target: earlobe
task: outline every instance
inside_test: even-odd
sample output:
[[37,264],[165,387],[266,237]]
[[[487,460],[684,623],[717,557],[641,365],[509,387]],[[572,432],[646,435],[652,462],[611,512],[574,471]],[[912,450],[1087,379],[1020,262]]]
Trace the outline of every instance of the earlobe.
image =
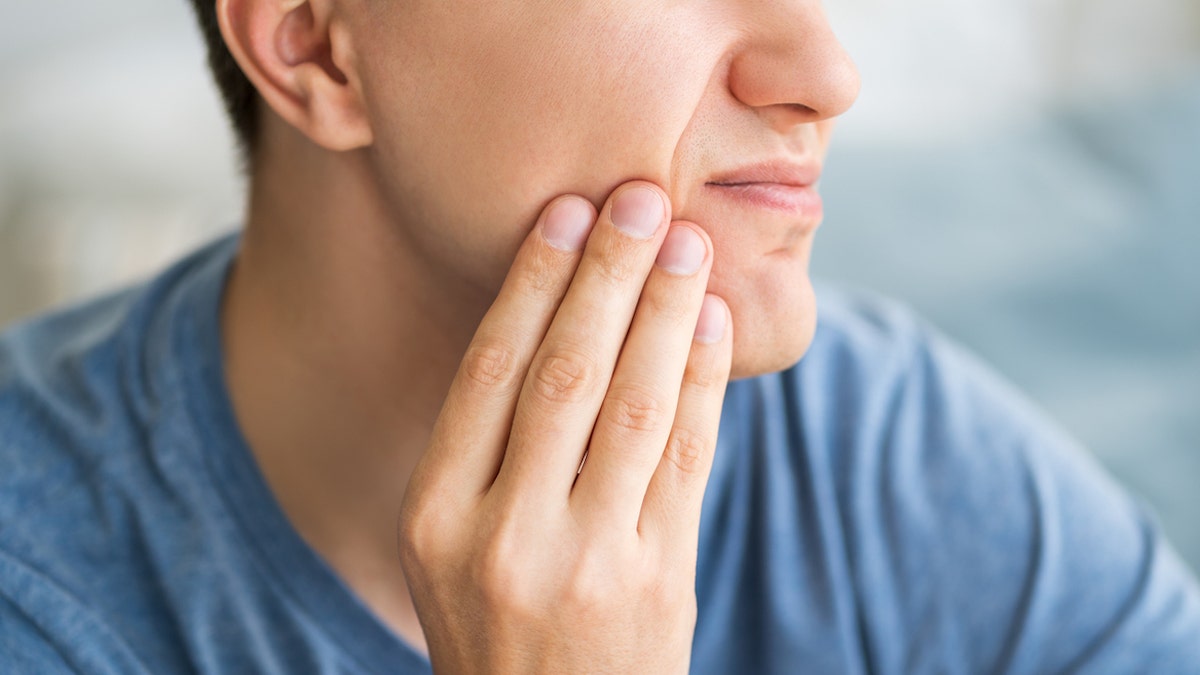
[[331,29],[335,20],[333,3],[325,0],[216,0],[218,18],[222,34],[233,56],[266,103],[275,113],[318,145],[332,151],[348,151],[369,145],[373,138],[355,73],[345,64],[336,62],[335,54],[352,54],[349,45],[341,44],[335,52],[334,40],[350,40],[347,31]]

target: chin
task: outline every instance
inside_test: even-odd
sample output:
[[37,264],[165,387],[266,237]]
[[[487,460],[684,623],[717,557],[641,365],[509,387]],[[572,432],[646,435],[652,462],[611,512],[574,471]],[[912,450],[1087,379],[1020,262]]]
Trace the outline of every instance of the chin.
[[817,315],[816,301],[811,285],[806,277],[801,291],[789,297],[789,301],[778,307],[764,306],[761,302],[742,307],[732,304],[730,308],[733,317],[734,333],[733,355],[730,380],[736,380],[749,378],[785,370],[797,364],[807,352],[815,335]]

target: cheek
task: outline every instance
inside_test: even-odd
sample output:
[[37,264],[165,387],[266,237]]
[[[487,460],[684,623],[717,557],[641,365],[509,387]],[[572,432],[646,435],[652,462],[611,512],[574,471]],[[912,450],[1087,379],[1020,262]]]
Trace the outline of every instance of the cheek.
[[[399,74],[379,72],[377,165],[399,215],[435,255],[467,257],[478,262],[465,272],[486,286],[497,286],[520,243],[546,202],[568,191],[586,196],[599,206],[613,188],[630,178],[646,178],[669,187],[671,162],[680,139],[702,97],[720,52],[715,47],[711,56],[697,52],[696,44],[715,44],[698,33],[702,28],[647,9],[602,12],[598,7],[536,27],[519,18],[505,28],[474,34],[469,49],[451,50],[445,58],[423,64],[410,58]],[[514,43],[513,34],[531,37]]]
[[669,23],[661,10],[649,14],[646,9],[602,12],[603,6],[584,11],[550,30],[545,41],[515,52],[508,43],[485,47],[487,66],[474,90],[477,108],[486,112],[486,125],[465,131],[478,159],[475,183],[502,175],[507,188],[524,199],[543,203],[564,192],[578,192],[599,204],[618,183],[636,177],[669,184],[671,162],[680,139],[704,93],[713,65],[690,45],[700,42],[695,30],[680,22]]

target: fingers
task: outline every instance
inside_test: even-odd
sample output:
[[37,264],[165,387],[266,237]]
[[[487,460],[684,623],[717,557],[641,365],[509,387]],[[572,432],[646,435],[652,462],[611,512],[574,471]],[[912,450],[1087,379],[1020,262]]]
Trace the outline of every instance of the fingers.
[[706,295],[696,331],[696,338],[689,356],[678,401],[678,406],[670,436],[645,495],[638,529],[646,536],[680,543],[676,550],[694,552],[697,544],[702,500],[712,466],[720,418],[731,367],[733,332],[729,309],[718,296]]
[[[668,229],[671,205],[659,187],[641,180],[618,187],[597,217],[590,202],[570,195],[551,202],[522,246],[496,300],[470,344],[435,425],[431,444],[410,482],[457,494],[495,494],[536,507],[569,500],[575,511],[609,528],[630,529],[660,520],[676,527],[682,521],[699,523],[699,502],[708,473],[731,356],[729,313],[723,302],[704,293],[712,262],[711,240],[696,224],[678,223]],[[585,451],[592,453],[572,492],[576,471]]]
[[587,459],[570,498],[584,520],[612,523],[631,531],[637,525],[647,487],[663,454],[675,417],[682,382],[704,298],[712,259],[710,239],[698,226],[690,223],[676,223],[671,227],[644,288],[593,433]]
[[566,499],[591,434],[644,285],[659,250],[669,219],[669,202],[661,189],[651,183],[635,181],[616,189],[602,210],[579,267],[538,352],[532,362],[514,415],[510,443],[496,486],[527,498]]
[[434,428],[430,446],[414,473],[413,482],[433,476],[440,484],[436,488],[481,494],[492,485],[502,461],[512,417],[526,372],[554,316],[582,256],[582,249],[596,219],[595,207],[584,198],[567,195],[550,202],[521,247],[495,301],[480,324],[455,377]]

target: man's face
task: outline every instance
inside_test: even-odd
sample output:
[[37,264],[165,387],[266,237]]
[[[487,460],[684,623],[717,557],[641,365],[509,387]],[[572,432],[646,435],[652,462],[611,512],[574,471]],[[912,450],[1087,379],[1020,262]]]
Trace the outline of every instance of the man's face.
[[857,95],[858,76],[832,35],[816,0],[509,0],[356,0],[351,25],[375,143],[370,152],[376,176],[401,233],[434,275],[490,293],[497,291],[520,243],[549,199],[568,192],[583,195],[600,207],[613,187],[636,177],[659,183],[672,198],[673,218],[694,221],[712,236],[715,256],[709,289],[729,302],[735,330],[734,378],[787,368],[805,353],[815,326],[815,309],[807,268],[816,216],[751,206],[706,183],[731,170],[770,159],[820,165],[824,159],[834,116],[844,111]]

